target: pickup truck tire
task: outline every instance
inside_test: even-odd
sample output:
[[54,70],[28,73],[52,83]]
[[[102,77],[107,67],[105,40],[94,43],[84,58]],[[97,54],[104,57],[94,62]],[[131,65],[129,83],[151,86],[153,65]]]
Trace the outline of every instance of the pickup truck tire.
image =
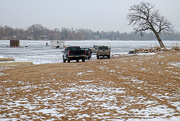
[[68,62],[69,64],[70,60],[68,57]]
[[76,62],[79,62],[79,59],[77,59]]
[[66,63],[66,59],[64,59],[64,54],[63,56],[63,62]]
[[63,59],[63,62],[66,63],[66,59]]
[[99,55],[97,55],[97,59],[99,59]]
[[110,59],[110,55],[106,56]]
[[82,62],[85,62],[85,58],[84,59],[83,57]]

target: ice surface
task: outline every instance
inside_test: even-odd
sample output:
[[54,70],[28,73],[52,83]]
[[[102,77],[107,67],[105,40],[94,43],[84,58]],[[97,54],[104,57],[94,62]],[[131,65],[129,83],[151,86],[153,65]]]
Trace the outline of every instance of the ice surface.
[[[14,48],[6,47],[10,45],[10,41],[8,40],[0,40],[1,41],[0,48],[0,57],[9,58],[13,58],[16,60],[14,61],[21,62],[28,61],[33,62],[33,64],[55,63],[62,63],[63,61],[62,57],[63,53],[63,49],[51,49],[51,47],[49,46],[46,46],[46,43],[49,43],[48,45],[50,45],[50,42],[49,40],[45,41],[25,40],[20,40],[20,46],[23,46],[21,47]],[[111,54],[128,54],[128,52],[135,49],[136,48],[151,48],[149,47],[158,45],[158,42],[156,41],[124,41],[104,40],[83,40],[81,41],[65,41],[65,46],[69,45],[74,46],[88,47],[92,47],[94,45],[106,45],[111,47]],[[171,46],[171,44],[175,41],[164,41],[164,44],[167,46]],[[91,61],[92,60],[96,59],[96,55],[92,55]],[[150,53],[148,54],[152,54],[154,53]],[[24,47],[27,46],[29,47]]]

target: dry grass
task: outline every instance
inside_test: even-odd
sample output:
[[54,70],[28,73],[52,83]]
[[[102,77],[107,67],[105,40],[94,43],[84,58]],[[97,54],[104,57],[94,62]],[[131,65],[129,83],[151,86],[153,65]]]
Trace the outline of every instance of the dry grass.
[[12,58],[0,58],[0,61],[14,61],[14,59]]
[[85,62],[73,63],[44,64],[38,65],[19,66],[9,69],[1,71],[4,74],[0,76],[0,85],[1,90],[0,95],[0,103],[1,107],[0,111],[1,119],[11,119],[13,118],[23,120],[39,119],[46,120],[50,119],[57,120],[78,120],[87,119],[85,120],[119,119],[123,120],[130,119],[139,119],[168,118],[180,116],[180,72],[180,52],[167,52],[167,53],[145,56],[122,57],[111,59],[98,60]]
[[6,62],[4,63],[0,63],[0,66],[5,66],[18,65],[33,65],[33,62]]

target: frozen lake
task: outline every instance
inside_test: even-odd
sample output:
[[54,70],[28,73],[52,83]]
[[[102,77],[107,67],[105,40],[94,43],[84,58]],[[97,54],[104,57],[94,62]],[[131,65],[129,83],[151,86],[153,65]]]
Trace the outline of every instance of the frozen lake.
[[[51,49],[51,47],[46,45],[47,42],[50,46],[50,41],[45,41],[25,40],[20,40],[20,46],[27,46],[29,47],[19,48],[14,48],[6,47],[10,45],[10,41],[8,40],[0,40],[0,57],[9,58],[14,58],[16,62],[21,62],[28,61],[33,62],[33,64],[53,63],[58,63],[63,62],[62,57],[63,52],[62,54],[63,49]],[[107,45],[111,47],[111,54],[127,54],[130,50],[134,50],[136,48],[150,48],[155,46],[159,46],[159,43],[156,41],[125,41],[105,40],[82,40],[80,41],[65,41],[65,46],[70,46],[68,45],[75,46],[87,47],[91,47],[94,45]],[[174,46],[178,43],[179,46],[180,42],[178,41],[164,41],[165,46],[168,47]],[[97,58],[93,54],[92,58],[93,60]]]

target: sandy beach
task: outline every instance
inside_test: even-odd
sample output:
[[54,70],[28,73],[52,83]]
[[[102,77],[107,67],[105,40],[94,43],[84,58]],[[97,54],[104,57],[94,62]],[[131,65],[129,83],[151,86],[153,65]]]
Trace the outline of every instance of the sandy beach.
[[0,106],[1,104],[0,113],[0,120],[107,120],[138,121],[143,119],[146,120],[169,120],[176,121],[180,120],[180,51],[173,52],[168,52],[151,55],[129,56],[128,57],[120,56],[110,59],[102,59],[76,63],[77,62],[67,63],[46,64],[15,66],[0,66]]

